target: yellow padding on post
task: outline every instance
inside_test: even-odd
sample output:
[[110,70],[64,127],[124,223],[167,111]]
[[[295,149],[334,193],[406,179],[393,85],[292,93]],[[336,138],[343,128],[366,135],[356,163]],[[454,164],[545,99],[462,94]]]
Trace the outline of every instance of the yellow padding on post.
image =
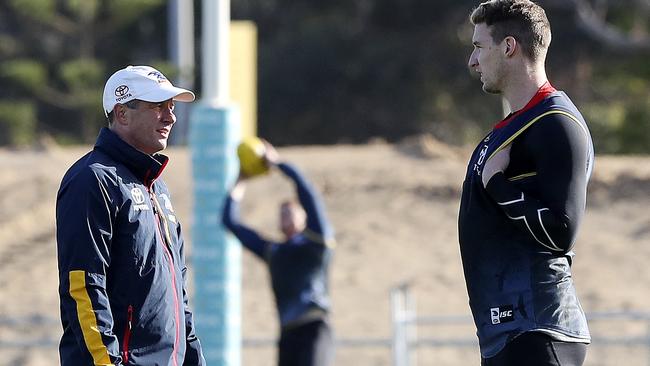
[[71,297],[76,301],[78,318],[84,338],[85,344],[92,356],[95,365],[110,366],[114,366],[111,362],[107,349],[103,342],[98,328],[94,310],[86,288],[85,272],[77,270],[69,272],[70,290],[69,290]]

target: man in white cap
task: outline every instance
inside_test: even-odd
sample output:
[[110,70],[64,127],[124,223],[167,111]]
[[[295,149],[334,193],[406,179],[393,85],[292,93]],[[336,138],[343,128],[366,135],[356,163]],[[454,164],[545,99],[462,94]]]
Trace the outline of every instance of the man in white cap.
[[106,83],[103,96],[103,107],[108,120],[108,127],[101,130],[93,150],[76,162],[64,176],[58,193],[56,210],[59,287],[63,333],[59,348],[61,365],[205,365],[200,343],[196,336],[185,285],[187,268],[184,259],[184,245],[179,222],[174,211],[166,185],[159,177],[168,161],[167,157],[159,153],[167,146],[167,139],[176,120],[173,110],[175,101],[192,102],[195,96],[191,91],[175,87],[157,70],[148,66],[130,66],[113,74]]

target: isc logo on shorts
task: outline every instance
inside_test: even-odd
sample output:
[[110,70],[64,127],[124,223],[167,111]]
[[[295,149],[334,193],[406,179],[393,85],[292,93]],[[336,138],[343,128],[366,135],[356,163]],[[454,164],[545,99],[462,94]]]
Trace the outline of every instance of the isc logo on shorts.
[[514,306],[510,305],[503,306],[492,308],[490,310],[492,324],[495,325],[507,322],[513,321],[514,319],[513,307]]

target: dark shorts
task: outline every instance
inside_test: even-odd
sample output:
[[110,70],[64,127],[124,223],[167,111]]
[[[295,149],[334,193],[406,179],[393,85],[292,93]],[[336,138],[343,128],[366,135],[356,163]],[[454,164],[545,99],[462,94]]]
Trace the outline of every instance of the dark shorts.
[[527,332],[517,337],[506,345],[506,347],[495,356],[487,359],[482,359],[481,366],[487,366],[581,366],[585,360],[587,345],[582,343],[573,343],[558,341],[545,334],[538,332]]
[[279,357],[279,366],[329,366],[332,362],[334,352],[332,331],[326,321],[322,320],[318,320],[286,330],[282,330],[279,345],[278,355]]

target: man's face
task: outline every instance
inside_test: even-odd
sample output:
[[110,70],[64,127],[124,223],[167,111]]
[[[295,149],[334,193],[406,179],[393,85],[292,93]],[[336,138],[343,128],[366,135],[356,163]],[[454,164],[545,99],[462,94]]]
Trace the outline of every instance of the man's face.
[[500,44],[495,44],[490,33],[490,27],[484,23],[480,23],[475,25],[472,41],[474,48],[470,56],[468,63],[470,70],[475,71],[479,75],[483,85],[483,90],[488,93],[494,94],[498,94],[503,91],[504,75],[505,77],[504,57],[505,57]]
[[284,235],[288,238],[290,238],[296,234],[300,233],[304,229],[305,225],[305,215],[303,210],[298,206],[294,204],[290,203],[283,203],[280,207],[280,228]]
[[169,135],[176,118],[173,112],[174,108],[174,103],[172,99],[157,103],[153,102],[139,101],[135,109],[125,108],[126,112],[126,117],[128,122],[123,130],[123,139],[138,150],[148,154],[153,154],[163,150],[166,148]]

